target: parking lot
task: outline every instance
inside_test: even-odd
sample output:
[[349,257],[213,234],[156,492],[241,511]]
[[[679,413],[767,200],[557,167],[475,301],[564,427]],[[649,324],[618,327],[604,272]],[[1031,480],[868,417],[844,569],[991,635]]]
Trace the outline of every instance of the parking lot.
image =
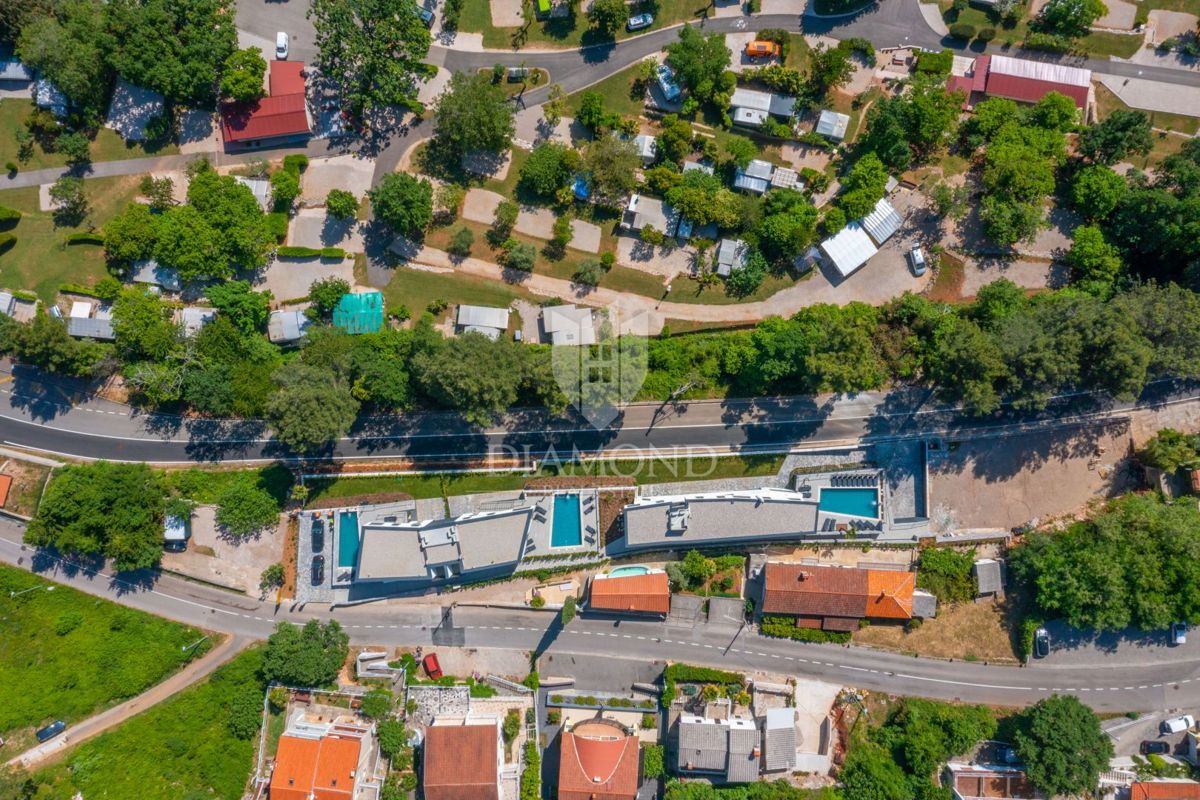
[[[1186,753],[1186,734],[1160,734],[1160,727],[1163,721],[1183,714],[1186,710],[1173,710],[1152,713],[1140,716],[1136,720],[1122,717],[1104,721],[1101,726],[1113,742],[1114,753],[1117,757],[1139,755],[1143,742],[1165,742],[1170,748],[1169,755],[1179,756]],[[1195,714],[1197,710],[1188,710],[1185,712]]]

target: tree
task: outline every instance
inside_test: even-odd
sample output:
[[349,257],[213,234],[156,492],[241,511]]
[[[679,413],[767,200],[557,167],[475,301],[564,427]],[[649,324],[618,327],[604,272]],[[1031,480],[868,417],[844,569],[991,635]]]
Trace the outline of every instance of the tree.
[[629,10],[624,0],[595,0],[587,14],[589,21],[602,34],[611,37],[625,25],[629,16]]
[[972,573],[974,550],[966,551],[958,551],[949,547],[930,547],[921,551],[917,578],[918,586],[932,593],[943,603],[957,603],[968,602],[975,597],[976,585]]
[[632,141],[610,136],[601,136],[584,146],[582,161],[583,169],[589,174],[593,195],[599,203],[613,205],[623,201],[637,186],[636,172],[641,168],[641,161]]
[[54,207],[54,219],[56,225],[71,226],[80,225],[90,211],[89,201],[85,192],[83,180],[78,177],[64,174],[54,181],[49,190],[49,195]]
[[667,114],[661,121],[662,130],[657,139],[658,151],[664,161],[679,163],[693,151],[693,131],[690,123],[674,114]]
[[909,800],[913,795],[904,772],[885,749],[872,742],[862,742],[853,747],[847,757],[840,776],[844,788],[843,793],[847,800]]
[[585,259],[572,275],[572,281],[590,286],[597,286],[607,272],[601,262],[597,259]]
[[1172,428],[1160,429],[1146,444],[1138,454],[1139,460],[1148,465],[1172,473],[1183,467],[1189,467],[1200,460],[1200,437],[1186,435]]
[[1079,118],[1079,112],[1074,100],[1056,91],[1050,91],[1039,100],[1028,112],[1028,118],[1031,123],[1045,129],[1067,132],[1074,128]]
[[573,595],[569,595],[564,601],[560,613],[560,621],[562,626],[565,627],[571,623],[577,614],[577,604],[576,599]]
[[389,758],[395,758],[407,745],[407,733],[402,722],[395,719],[385,719],[377,724],[377,731],[378,741],[381,752]]
[[333,684],[349,653],[349,637],[334,619],[323,623],[316,620],[310,620],[301,628],[287,622],[280,622],[268,639],[263,658],[263,673],[268,680],[278,682],[286,686],[301,688],[319,688]]
[[1119,109],[1112,112],[1102,121],[1086,128],[1080,134],[1078,140],[1078,151],[1087,159],[1097,163],[1111,165],[1133,154],[1146,155],[1153,146],[1152,130],[1149,118],[1143,111]]
[[419,235],[429,224],[432,218],[432,186],[428,180],[418,179],[406,173],[388,173],[380,183],[368,191],[373,215],[398,234],[412,236]]
[[1113,283],[1122,266],[1119,253],[1115,247],[1107,243],[1101,230],[1093,226],[1079,226],[1073,233],[1072,244],[1066,259],[1072,270],[1072,279],[1081,289],[1098,296],[1106,296],[1112,289]]
[[567,94],[560,84],[556,83],[550,86],[548,99],[542,106],[543,118],[548,126],[552,129],[557,127],[561,121],[565,109]]
[[391,715],[394,704],[394,700],[391,691],[385,688],[377,687],[367,692],[362,698],[360,709],[363,714],[375,721],[382,721]]
[[947,331],[938,337],[930,366],[930,378],[944,398],[961,401],[966,411],[978,415],[990,413],[999,407],[1000,399],[998,385],[1009,373],[1001,353],[993,340],[973,322],[953,317],[953,322]]
[[1109,12],[1102,0],[1050,0],[1039,13],[1038,22],[1041,27],[1067,37],[1084,36],[1092,24]]
[[525,351],[518,345],[506,340],[494,341],[480,335],[470,333],[442,342],[436,346],[414,354],[412,361],[413,375],[422,393],[441,406],[457,410],[471,423],[481,426],[489,424],[497,414],[516,402],[526,367]]
[[1071,187],[1071,198],[1077,210],[1088,220],[1101,220],[1107,218],[1120,203],[1127,190],[1126,179],[1105,165],[1098,164],[1085,167],[1076,174]]
[[189,204],[169,209],[157,218],[153,257],[163,265],[175,269],[183,283],[213,277],[228,277],[233,273],[228,261],[219,250],[218,234],[199,211]]
[[225,281],[206,288],[206,294],[214,306],[241,332],[248,335],[262,332],[265,328],[270,312],[271,292],[254,292],[247,280]]
[[29,324],[19,326],[13,323],[10,345],[12,353],[24,363],[54,372],[81,377],[93,377],[97,366],[111,351],[110,345],[84,340],[76,340],[68,334],[65,322],[40,311]]
[[271,494],[264,489],[246,480],[238,480],[230,483],[218,496],[216,520],[219,525],[235,537],[242,538],[250,536],[279,523],[279,504]]
[[235,739],[250,740],[258,733],[261,725],[263,708],[262,693],[259,687],[254,685],[242,685],[236,689],[227,702],[227,714],[226,723],[228,731]]
[[104,246],[106,259],[111,265],[126,266],[135,261],[150,258],[154,251],[158,234],[157,217],[152,214],[149,207],[141,204],[131,204],[125,210],[106,223],[103,229]]
[[837,203],[844,211],[848,219],[858,219],[865,216],[873,210],[879,199],[883,197],[888,176],[886,168],[874,153],[867,153],[856,162],[842,182],[843,192]]
[[102,461],[89,464],[63,467],[49,484],[24,537],[26,543],[40,547],[53,547],[63,552],[111,558],[120,572],[153,567],[158,564],[162,552],[163,517],[166,492],[157,474],[146,465],[130,463],[117,464]]
[[331,372],[294,362],[275,371],[273,378],[278,386],[278,392],[267,401],[266,411],[278,440],[291,449],[303,452],[311,451],[325,446],[346,433],[355,420],[360,402],[354,398],[348,387]]
[[142,178],[139,187],[140,194],[148,200],[151,209],[161,211],[176,204],[174,197],[174,181],[169,177],[155,178],[149,174]]
[[112,311],[112,325],[116,344],[126,359],[160,361],[167,359],[177,349],[181,336],[180,327],[173,321],[173,309],[157,295],[138,287],[131,287],[122,291],[114,303]]
[[667,200],[680,215],[698,225],[713,223],[725,228],[733,227],[739,222],[740,203],[737,196],[723,185],[719,178],[699,170],[693,170],[684,174],[680,183],[668,191]]
[[66,157],[67,165],[76,168],[86,165],[91,161],[90,150],[90,142],[88,138],[83,132],[76,131],[60,135],[55,143],[56,149]]
[[78,114],[87,125],[98,125],[106,115],[113,74],[106,59],[107,44],[104,40],[103,4],[79,3],[66,4],[60,9],[61,15],[51,14],[32,16],[22,28],[16,42],[17,55],[24,64],[58,88],[67,99],[71,112]]
[[461,258],[465,258],[469,256],[476,237],[470,228],[464,226],[456,230],[447,249],[449,253]]
[[511,147],[515,129],[513,107],[502,88],[492,83],[486,74],[457,72],[451,78],[446,89],[438,99],[434,120],[435,144],[442,153],[454,159],[476,152],[502,153]]
[[502,265],[511,269],[527,272],[532,272],[536,259],[536,249],[533,244],[523,242],[510,238],[503,245],[499,260]]
[[743,136],[728,136],[721,145],[724,161],[737,167],[744,168],[758,155],[758,148],[753,141]]
[[520,170],[520,181],[523,186],[533,193],[545,198],[553,198],[560,189],[568,184],[569,180],[579,166],[579,156],[575,150],[557,142],[547,141],[538,144],[532,151]]
[[285,577],[284,566],[280,563],[274,563],[265,568],[262,572],[260,578],[260,591],[265,593],[273,589],[277,589],[283,585]]
[[1103,731],[1094,712],[1073,696],[1054,695],[1040,701],[1021,713],[1014,739],[1017,752],[1025,766],[1027,774],[1036,787],[1050,796],[1090,792],[1095,788],[1101,771],[1106,769],[1114,751],[1111,740]]
[[944,182],[940,182],[930,191],[930,198],[933,204],[935,212],[940,216],[956,220],[963,218],[966,214],[970,191],[966,184],[952,187]]
[[824,45],[817,45],[810,54],[810,81],[816,95],[823,96],[830,90],[843,85],[849,81],[854,69],[849,50],[840,46],[831,48]]
[[344,279],[336,277],[329,277],[316,280],[310,285],[309,298],[319,318],[328,318],[343,296],[350,292],[350,284]]
[[939,150],[954,134],[961,109],[962,98],[946,91],[943,83],[933,79],[916,78],[901,107],[903,111],[903,125],[907,140],[919,160],[924,160]]
[[327,213],[333,218],[345,220],[351,220],[356,217],[359,207],[359,200],[349,191],[338,189],[332,189],[326,197]]
[[267,68],[267,64],[260,49],[255,46],[234,51],[225,60],[220,82],[220,96],[236,103],[249,103],[264,96],[264,76]]
[[[212,273],[199,273],[185,277],[181,269],[181,277],[186,280],[207,277],[223,278],[231,276],[233,269],[254,270],[266,266],[266,256],[275,243],[275,237],[268,228],[266,218],[253,194],[249,188],[237,182],[233,176],[217,174],[205,160],[188,168],[191,175],[187,194],[189,206],[195,209],[211,231]],[[172,209],[166,216],[180,209]]]
[[294,201],[300,194],[301,190],[299,176],[297,172],[285,169],[281,169],[271,174],[269,179],[273,204],[275,211],[286,211],[290,209]]
[[679,33],[678,41],[668,45],[666,62],[694,97],[701,102],[709,100],[720,87],[722,74],[730,67],[731,55],[724,43],[724,35],[717,33],[706,35],[698,28],[686,23]]
[[372,117],[378,130],[383,130],[400,123],[399,117],[385,113],[393,106],[417,108],[417,83],[433,75],[433,67],[424,63],[431,41],[431,35],[408,0],[313,0],[307,13],[313,22],[318,53],[316,61],[317,71],[336,87],[336,94],[352,117],[364,124]]

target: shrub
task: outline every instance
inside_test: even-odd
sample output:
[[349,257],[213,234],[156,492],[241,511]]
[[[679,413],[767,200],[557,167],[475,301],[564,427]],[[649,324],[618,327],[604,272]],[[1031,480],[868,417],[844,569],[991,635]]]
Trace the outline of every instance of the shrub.
[[341,260],[345,258],[345,253],[342,248],[334,247],[325,247],[320,249],[319,254],[322,259],[330,259]]
[[975,593],[975,583],[971,573],[974,557],[974,550],[960,552],[948,547],[930,547],[921,552],[917,576],[917,586],[930,591],[944,603],[966,602],[971,600]]
[[5,164],[5,168],[6,172],[10,175],[15,175],[18,171],[18,165],[14,162],[8,160]]
[[933,52],[923,51],[918,54],[915,68],[917,72],[926,74],[949,75],[953,62],[953,51],[945,49],[939,52]]
[[278,522],[279,507],[277,501],[270,493],[248,481],[240,480],[230,484],[217,498],[218,508],[216,519],[217,523],[234,535],[240,537],[254,533]]
[[579,266],[573,274],[571,279],[575,282],[590,286],[596,286],[603,278],[606,271],[601,262],[597,259],[585,259]]
[[986,42],[994,40],[997,33],[995,29],[990,27],[987,27],[980,30],[976,38],[979,42]]
[[521,727],[521,718],[519,712],[511,708],[503,720],[502,727],[502,735],[503,739],[506,744],[510,743],[516,738],[520,731]]
[[643,749],[643,770],[644,776],[648,779],[656,779],[662,777],[665,771],[664,766],[664,749],[662,745],[646,745]]
[[267,229],[271,236],[278,242],[284,241],[288,232],[289,217],[286,211],[279,212],[270,212],[265,215]]
[[976,28],[972,25],[968,23],[956,23],[948,27],[952,37],[964,40],[969,40],[975,37],[976,32]]
[[1028,49],[1040,50],[1045,52],[1062,53],[1069,52],[1072,48],[1072,41],[1068,38],[1060,35],[1041,32],[1032,32],[1027,35],[1023,46]]
[[473,232],[470,228],[463,226],[455,232],[447,249],[450,254],[464,258],[470,255],[471,248],[474,243],[475,237]]
[[655,228],[652,225],[648,224],[641,229],[640,234],[641,239],[649,244],[660,246],[665,242],[665,234]]
[[301,192],[298,173],[286,170],[273,173],[269,179],[273,203],[277,211],[284,211],[288,209]]
[[69,234],[65,239],[68,245],[84,244],[102,246],[104,243],[103,236],[95,232],[78,232]]
[[310,258],[320,256],[321,250],[315,248],[294,246],[283,246],[276,249],[276,255],[282,258]]
[[359,200],[350,192],[338,189],[334,189],[329,192],[326,198],[326,208],[329,215],[339,219],[351,219],[355,217],[359,208]]
[[536,595],[531,598],[530,602],[530,606],[535,609],[539,609],[543,608],[546,604],[545,598],[539,595]]
[[0,233],[0,253],[5,252],[15,245],[16,239],[15,235],[9,232]]
[[526,272],[532,272],[536,259],[536,249],[532,244],[520,242],[510,238],[504,244],[500,260],[503,266]]
[[657,724],[657,719],[655,714],[651,713],[646,713],[641,716],[640,728],[649,730],[655,728]]
[[575,596],[568,596],[565,601],[560,613],[561,624],[565,627],[575,618],[577,611],[577,605]]
[[22,215],[20,211],[18,210],[2,206],[0,206],[0,223],[16,222],[19,221]]
[[779,638],[788,638],[800,641],[824,643],[846,643],[850,641],[850,633],[825,631],[820,629],[801,628],[796,626],[794,619],[789,617],[773,617],[763,616],[760,626],[760,631],[763,635]]
[[56,619],[55,626],[55,633],[59,636],[65,636],[80,627],[83,622],[83,617],[80,612],[71,610],[63,613]]
[[308,157],[304,154],[294,154],[283,157],[283,169],[289,172],[298,173],[304,170],[308,165]]

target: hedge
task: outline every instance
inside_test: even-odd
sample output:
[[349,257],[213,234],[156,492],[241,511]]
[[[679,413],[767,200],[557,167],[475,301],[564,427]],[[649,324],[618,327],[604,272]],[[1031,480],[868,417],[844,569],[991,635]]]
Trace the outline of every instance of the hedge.
[[955,23],[949,27],[949,32],[952,37],[965,40],[970,40],[976,35],[976,29],[973,25],[966,23]]
[[917,55],[916,72],[930,74],[947,75],[951,72],[953,61],[953,51],[946,49],[939,52],[922,51]]
[[281,242],[287,237],[289,218],[287,212],[270,212],[265,215],[268,230],[277,242]]
[[99,298],[95,288],[90,286],[74,283],[61,283],[59,286],[59,291],[64,293],[77,294],[85,296]]
[[320,257],[324,259],[335,259],[340,260],[345,258],[345,253],[342,248],[334,247],[325,247],[320,250]]
[[294,154],[283,157],[283,169],[290,172],[298,173],[303,170],[308,166],[308,159],[306,155],[302,154]]
[[7,251],[9,249],[15,245],[16,239],[15,235],[9,232],[0,233],[0,253]]
[[103,245],[103,235],[93,232],[76,232],[68,235],[66,239],[67,244],[76,244]]
[[664,686],[661,701],[664,708],[669,707],[677,693],[676,684],[681,681],[687,682],[744,686],[744,677],[738,673],[703,667],[676,663],[668,666],[664,671]]
[[319,257],[322,251],[319,249],[306,247],[292,246],[283,246],[277,248],[276,253],[279,257],[286,258],[302,258]]
[[3,206],[0,206],[0,223],[5,222],[12,222],[19,221],[22,215],[20,211],[18,210]]
[[851,634],[847,632],[835,632],[809,628],[798,628],[793,617],[763,616],[760,625],[760,631],[763,635],[778,638],[788,638],[805,642],[834,643],[844,644],[850,642]]
[[11,293],[15,299],[30,302],[38,302],[39,298],[37,294],[33,292],[25,290],[12,290]]
[[1072,49],[1072,43],[1070,39],[1060,35],[1037,32],[1028,34],[1023,44],[1024,48],[1057,53],[1066,53]]
[[987,42],[995,39],[997,32],[995,28],[988,27],[980,30],[976,38],[979,42]]

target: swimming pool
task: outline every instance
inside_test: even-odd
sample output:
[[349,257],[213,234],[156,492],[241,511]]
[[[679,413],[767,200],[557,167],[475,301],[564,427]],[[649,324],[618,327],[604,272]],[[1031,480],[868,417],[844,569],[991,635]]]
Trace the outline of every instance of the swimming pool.
[[582,527],[580,513],[580,497],[576,494],[559,494],[554,496],[551,538],[551,547],[572,547],[579,546],[582,542]]
[[609,577],[618,577],[644,575],[650,573],[650,568],[642,565],[631,565],[617,568],[608,573]]
[[878,490],[871,488],[822,488],[820,492],[818,507],[820,511],[854,517],[875,519],[879,518]]
[[356,565],[359,541],[358,515],[356,511],[344,511],[339,513],[338,528],[338,567],[343,568],[352,567]]

